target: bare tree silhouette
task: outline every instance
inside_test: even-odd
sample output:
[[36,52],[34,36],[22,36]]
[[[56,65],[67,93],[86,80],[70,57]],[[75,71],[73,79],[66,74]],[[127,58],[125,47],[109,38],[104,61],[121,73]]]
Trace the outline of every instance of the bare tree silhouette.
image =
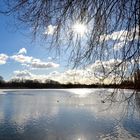
[[0,76],[0,83],[4,82],[4,80],[2,76]]
[[[95,62],[96,60],[100,60],[104,76],[102,81],[112,73],[117,77],[121,77],[119,80],[122,81],[127,77],[133,76],[134,72],[139,69],[140,58],[140,0],[5,0],[6,7],[4,5],[2,10],[1,8],[1,13],[10,14],[14,14],[15,18],[17,19],[25,25],[25,22],[32,30],[34,35],[42,34],[50,43],[50,48],[55,48],[60,54],[63,49],[69,51],[69,60],[74,63],[74,67],[81,66],[91,64]],[[83,24],[87,28],[83,36],[79,34],[75,34],[72,28],[77,23]],[[109,61],[110,59],[119,60],[118,63],[115,63],[110,70],[106,70],[106,66],[103,62]],[[51,38],[47,30],[49,26],[54,30]],[[113,78],[117,83],[119,78]],[[67,47],[60,47],[65,46]]]

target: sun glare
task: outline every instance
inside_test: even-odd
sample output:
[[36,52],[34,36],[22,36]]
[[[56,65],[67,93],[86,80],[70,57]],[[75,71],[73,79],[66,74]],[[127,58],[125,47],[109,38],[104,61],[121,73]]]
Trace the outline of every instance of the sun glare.
[[76,23],[73,25],[73,29],[74,33],[78,34],[82,36],[86,33],[87,29],[86,25],[85,25],[81,23]]

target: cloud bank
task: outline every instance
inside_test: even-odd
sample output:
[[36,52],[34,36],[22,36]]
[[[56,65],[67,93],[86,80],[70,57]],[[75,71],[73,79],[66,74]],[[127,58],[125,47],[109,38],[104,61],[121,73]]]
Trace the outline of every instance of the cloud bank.
[[12,59],[15,61],[20,63],[24,66],[25,66],[36,69],[42,69],[55,68],[59,67],[59,64],[52,62],[46,62],[39,59],[35,58],[31,56],[23,55],[28,52],[25,50],[27,49],[23,48],[21,49],[20,49],[18,53],[10,57]]
[[19,54],[26,54],[27,52],[28,51],[24,48],[21,48],[18,53]]
[[57,26],[49,25],[45,30],[44,34],[47,35],[53,35],[56,30]]
[[[113,70],[114,66],[115,68],[120,62],[121,64],[121,60],[119,60],[111,59],[107,61],[103,61],[101,62],[100,60],[94,61],[96,62],[88,66],[84,69],[70,69],[63,72],[54,71],[49,73],[50,74],[35,74],[30,71],[26,70],[20,71],[15,71],[14,73],[14,77],[12,78],[21,79],[32,79],[32,80],[36,79],[43,82],[48,79],[51,80],[57,81],[64,84],[68,83],[72,83],[74,84],[78,83],[83,84],[91,84],[100,83],[102,79],[104,79],[104,83],[108,84],[112,83],[115,78],[117,79],[117,82],[119,82],[121,77],[121,70],[119,67],[114,71],[111,73],[109,72]],[[49,67],[47,66],[42,65],[40,66],[39,64],[39,67]],[[50,66],[54,65],[53,67],[57,66],[56,65],[52,63],[49,64],[51,64]],[[127,67],[126,63],[124,66]],[[37,60],[36,63],[38,63]],[[37,67],[36,65],[35,67]]]
[[6,64],[8,57],[6,54],[0,54],[0,65]]

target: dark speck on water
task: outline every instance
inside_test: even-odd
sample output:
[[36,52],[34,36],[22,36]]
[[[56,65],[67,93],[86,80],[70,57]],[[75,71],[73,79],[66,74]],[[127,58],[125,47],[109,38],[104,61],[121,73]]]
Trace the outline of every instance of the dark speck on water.
[[100,101],[103,103],[105,103],[105,101],[103,100]]

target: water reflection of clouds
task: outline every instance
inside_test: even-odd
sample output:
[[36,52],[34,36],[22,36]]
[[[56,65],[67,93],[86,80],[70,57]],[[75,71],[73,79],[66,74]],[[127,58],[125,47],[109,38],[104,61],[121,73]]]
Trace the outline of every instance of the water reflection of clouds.
[[[121,103],[116,102],[111,107],[109,102],[102,103],[100,99],[105,97],[104,92],[105,94],[106,90],[102,93],[98,90],[84,89],[71,89],[69,90],[46,90],[40,92],[38,91],[23,91],[19,93],[8,93],[4,95],[0,95],[0,123],[8,120],[13,123],[17,126],[17,130],[19,133],[23,133],[27,132],[29,126],[36,124],[39,128],[44,130],[47,136],[45,137],[47,138],[55,140],[59,137],[64,137],[69,135],[69,138],[73,139],[88,140],[93,139],[93,135],[92,132],[97,133],[103,134],[101,138],[109,138],[109,136],[106,136],[106,133],[110,132],[111,127],[113,129],[113,125],[122,118],[125,119],[123,114],[128,106],[126,102]],[[120,130],[129,134],[123,127],[114,128],[117,133],[115,135],[121,135]],[[135,115],[134,120],[139,116]],[[106,91],[110,92],[109,90]],[[96,140],[96,133],[95,138]],[[46,130],[43,129],[46,128]]]
[[[107,90],[109,89],[103,89],[101,93],[101,90],[97,89],[91,90],[93,89],[86,90],[88,89],[71,89],[70,92],[72,92],[71,99],[68,99],[66,102],[67,105],[75,105],[75,106],[80,108],[81,105],[82,109],[88,110],[90,114],[97,117],[98,118],[103,118],[101,117],[108,119],[118,119],[122,118],[127,108],[128,107],[126,102],[122,102],[121,104],[118,102],[113,103],[113,105],[108,101],[102,102],[102,99],[105,99],[107,94],[113,92],[113,89]],[[121,93],[117,94],[116,92],[116,98],[120,98],[119,100],[123,99],[122,98],[122,97],[118,95]]]
[[[2,111],[3,105],[2,107],[3,98],[1,95],[0,97],[0,123],[2,119],[3,120],[4,115],[3,114],[3,109]],[[0,91],[0,95],[2,94],[2,91]]]
[[99,138],[99,140],[138,140],[138,138],[137,138],[132,135],[126,130],[125,130],[123,126],[117,126],[113,131],[112,133],[101,135]]
[[0,110],[0,124],[1,122],[2,120],[3,122],[4,116],[3,111]]
[[[48,116],[46,117],[50,118],[56,115],[57,115],[59,106],[58,108],[57,104],[56,106],[52,106],[48,104],[50,103],[48,102],[53,101],[51,102],[56,101],[56,97],[54,96],[50,96],[46,98],[44,97],[46,96],[28,96],[23,94],[22,96],[20,95],[9,95],[13,97],[12,99],[10,96],[10,99],[6,97],[4,98],[3,99],[3,104],[1,101],[0,117],[2,117],[2,115],[6,117],[7,113],[8,115],[8,110],[12,110],[13,113],[11,115],[10,120],[16,123],[16,125],[26,125],[26,121],[27,122],[30,120],[34,120],[38,119],[43,116]],[[7,119],[3,117],[2,120]],[[8,101],[9,100],[11,101]]]
[[[40,96],[40,95],[33,94],[33,96],[28,96],[28,94],[24,92],[23,91],[22,96],[14,96],[14,98],[9,99],[14,101],[12,103],[11,101],[11,106],[9,102],[5,102],[10,105],[9,106],[7,105],[3,106],[1,109],[5,109],[5,106],[8,108],[11,107],[14,113],[13,114],[11,119],[16,122],[20,124],[24,123],[25,122],[30,119],[36,119],[44,115],[48,116],[50,118],[57,115],[59,111],[60,105],[63,106],[73,106],[87,110],[90,113],[97,117],[97,118],[102,117],[109,119],[110,118],[114,118],[118,119],[122,117],[128,107],[126,102],[121,103],[121,104],[117,102],[110,106],[109,102],[102,103],[100,97],[102,96],[103,100],[105,95],[101,95],[107,91],[104,91],[102,94],[98,89],[93,92],[93,90],[89,89],[90,90],[84,89],[70,89],[68,93],[59,97],[59,96],[56,89],[56,94],[53,94],[53,96],[47,95],[46,97],[44,94]],[[117,98],[120,97],[117,93]],[[0,114],[3,114],[2,110]],[[29,95],[31,94],[33,93],[29,93]],[[137,116],[136,114],[137,112],[134,114]]]
[[79,97],[84,97],[82,98],[89,96],[90,93],[91,95],[92,90],[90,89],[86,90],[88,89],[70,89],[69,92],[70,92],[76,96]]

